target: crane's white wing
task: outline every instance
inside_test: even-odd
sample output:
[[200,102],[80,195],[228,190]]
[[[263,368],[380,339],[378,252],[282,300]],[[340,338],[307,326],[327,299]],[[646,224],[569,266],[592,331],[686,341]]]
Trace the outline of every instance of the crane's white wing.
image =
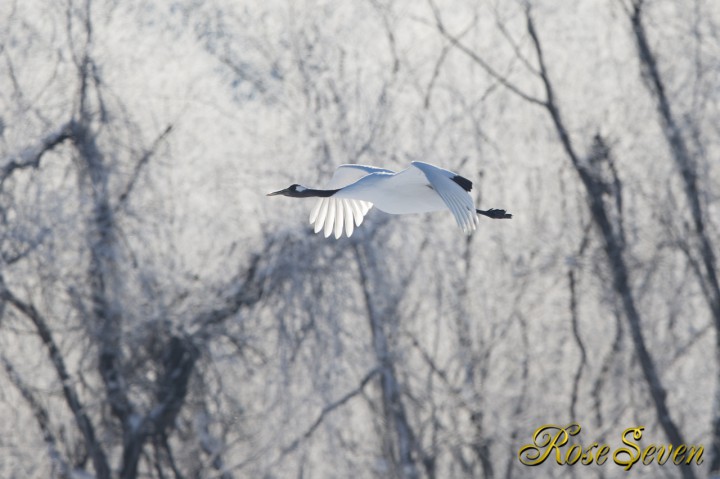
[[411,166],[421,171],[425,176],[435,192],[439,195],[453,214],[458,224],[466,234],[470,234],[477,226],[478,219],[473,199],[465,189],[452,179],[459,175],[455,173],[423,162],[412,162]]
[[371,166],[352,164],[345,164],[337,167],[330,181],[325,185],[325,189],[339,189],[349,185],[372,173],[387,173],[394,174],[394,171],[386,169]]
[[[318,234],[322,229],[326,238],[334,233],[335,238],[340,238],[344,230],[349,238],[352,234],[355,226],[360,226],[366,213],[372,208],[372,203],[364,201],[328,197],[319,199],[311,212],[309,220],[314,226],[314,232]],[[325,189],[331,190],[343,188],[372,173],[395,173],[390,170],[370,166],[350,164],[338,166],[330,181],[325,185]]]

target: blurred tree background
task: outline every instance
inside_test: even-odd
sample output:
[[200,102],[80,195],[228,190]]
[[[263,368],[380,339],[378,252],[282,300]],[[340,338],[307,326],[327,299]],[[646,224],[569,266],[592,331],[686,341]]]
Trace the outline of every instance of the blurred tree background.
[[[7,0],[0,5],[0,472],[2,478],[313,478],[708,477],[720,474],[720,6],[714,0],[583,0],[578,2],[477,0],[232,1]],[[313,202],[263,196],[292,182],[321,187],[340,163],[362,163],[400,170],[414,160],[428,161],[471,178],[478,206],[507,208],[513,221],[483,221],[473,237],[464,237],[449,214],[392,217],[373,210],[351,239],[332,240],[313,234],[307,220]],[[616,465],[560,467],[552,461],[529,470],[516,456],[541,424],[582,425],[581,442],[618,445],[626,427],[645,426],[644,444],[702,444],[706,448],[701,467],[635,466],[628,474]]]

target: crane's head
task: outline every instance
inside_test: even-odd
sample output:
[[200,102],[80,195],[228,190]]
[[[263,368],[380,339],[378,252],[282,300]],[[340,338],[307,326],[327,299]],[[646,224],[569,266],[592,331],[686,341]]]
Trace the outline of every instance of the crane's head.
[[280,195],[294,197],[304,197],[303,193],[309,189],[299,184],[294,184],[283,190],[275,191],[277,192],[268,193],[267,196],[271,196]]

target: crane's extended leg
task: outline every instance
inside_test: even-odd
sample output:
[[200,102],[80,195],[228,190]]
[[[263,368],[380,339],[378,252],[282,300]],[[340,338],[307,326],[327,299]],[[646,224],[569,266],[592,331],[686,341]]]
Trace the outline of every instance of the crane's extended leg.
[[512,214],[507,213],[505,209],[497,209],[493,208],[488,210],[484,210],[476,209],[477,213],[494,219],[508,219],[512,218]]

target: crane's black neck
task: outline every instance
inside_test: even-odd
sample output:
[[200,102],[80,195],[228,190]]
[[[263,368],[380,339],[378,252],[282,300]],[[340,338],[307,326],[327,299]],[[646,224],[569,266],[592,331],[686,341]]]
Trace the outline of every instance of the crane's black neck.
[[317,197],[329,197],[333,195],[339,191],[339,189],[331,190],[324,190],[316,189],[307,188],[300,190],[290,190],[288,196],[300,198]]

